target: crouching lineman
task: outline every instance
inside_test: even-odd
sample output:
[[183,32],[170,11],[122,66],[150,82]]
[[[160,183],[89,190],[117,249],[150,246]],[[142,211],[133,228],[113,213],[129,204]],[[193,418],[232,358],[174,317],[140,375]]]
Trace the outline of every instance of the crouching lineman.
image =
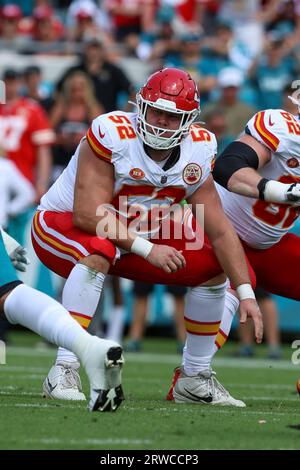
[[[89,378],[90,386],[90,394],[89,411],[114,411],[120,405],[124,398],[121,383],[122,349],[117,343],[92,336],[83,330],[80,326],[59,303],[42,293],[23,284],[17,277],[11,261],[17,270],[25,271],[28,263],[24,249],[11,237],[2,230],[0,230],[0,314],[4,313],[9,322],[13,324],[19,324],[28,328],[58,346],[62,346],[74,351],[81,361]],[[49,388],[53,388],[53,378],[49,377]]]
[[[169,67],[153,74],[137,95],[137,113],[113,112],[99,116],[93,122],[86,136],[80,143],[67,168],[42,199],[33,221],[32,238],[36,253],[47,267],[67,279],[63,292],[63,305],[83,327],[87,327],[96,310],[106,273],[144,282],[194,287],[188,295],[188,308],[185,315],[195,334],[204,330],[207,334],[217,333],[223,312],[226,288],[224,271],[238,292],[243,316],[253,318],[258,343],[262,338],[262,318],[251,287],[248,269],[243,250],[235,232],[225,216],[211,174],[212,163],[216,153],[216,141],[214,135],[192,123],[200,111],[199,94],[195,83],[188,73]],[[175,222],[166,214],[155,227],[147,225],[147,221],[153,222],[153,212],[159,208],[165,211],[184,198],[191,204],[193,212],[197,217],[199,205],[204,205],[206,237],[202,249],[188,249],[193,244],[180,225],[181,236],[174,237]],[[56,361],[43,385],[45,394],[54,398],[71,398],[64,392],[66,368],[76,370],[77,357],[65,348],[59,348]],[[209,386],[212,374],[209,369],[204,380],[207,387],[206,402],[244,406],[243,402],[233,399],[217,381],[212,395]],[[56,375],[55,389],[48,389],[48,377]],[[74,385],[74,398],[81,399],[82,395]],[[171,235],[166,235],[162,227],[169,224]],[[193,378],[186,388],[194,394]],[[198,303],[205,301],[205,308],[200,312]],[[197,355],[196,351],[190,357],[191,365]],[[143,217],[135,219],[138,212],[143,213]],[[135,230],[131,227],[137,219]]]
[[[287,232],[292,228],[300,210],[300,148],[299,144],[300,128],[299,115],[293,115],[281,109],[270,109],[256,113],[246,125],[245,132],[240,139],[230,144],[223,152],[216,163],[213,174],[225,213],[232,223],[242,242],[248,259],[257,277],[258,284],[271,293],[300,301],[300,279],[298,273],[298,267],[300,263],[300,236]],[[213,337],[215,344],[213,349],[209,350],[205,344],[207,338],[200,336],[194,338],[199,350],[206,354],[210,363],[215,352],[225,343],[230,331],[233,319],[239,305],[239,301],[234,291],[227,291],[224,312],[218,333]],[[177,398],[178,391],[184,386],[184,380],[178,367],[173,378],[173,383],[167,397],[170,400],[181,401],[181,397]],[[184,355],[188,354],[189,342],[187,341]]]

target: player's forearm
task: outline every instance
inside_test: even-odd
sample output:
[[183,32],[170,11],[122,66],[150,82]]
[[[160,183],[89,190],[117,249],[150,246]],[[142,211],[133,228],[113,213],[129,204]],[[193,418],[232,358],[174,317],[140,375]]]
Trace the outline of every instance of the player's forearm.
[[78,210],[74,210],[73,215],[73,222],[75,226],[88,233],[108,239],[117,246],[129,252],[132,251],[132,244],[137,237],[127,229],[127,224],[117,217],[115,212],[109,208],[109,205],[103,205],[98,208],[95,216],[83,211]]
[[278,181],[265,179],[259,173],[252,169],[248,168],[243,168],[232,175],[228,182],[228,190],[242,195],[275,203],[284,203],[288,204],[300,202],[300,187],[299,183],[283,183]]
[[258,198],[259,196],[259,191],[257,187],[258,183],[262,178],[258,172],[251,168],[242,168],[234,173],[231,177],[228,182],[227,189],[232,192],[249,197]]
[[247,284],[251,282],[245,257],[245,254],[239,239],[234,230],[229,225],[227,230],[219,235],[218,237],[211,241],[212,246],[218,259],[220,264],[234,287],[244,284]]

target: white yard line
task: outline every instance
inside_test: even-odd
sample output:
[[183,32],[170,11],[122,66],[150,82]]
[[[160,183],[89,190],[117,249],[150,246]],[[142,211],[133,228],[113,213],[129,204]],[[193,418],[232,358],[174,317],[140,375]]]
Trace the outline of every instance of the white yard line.
[[78,440],[74,439],[69,439],[47,438],[43,438],[39,439],[25,439],[24,442],[29,443],[37,444],[35,443],[46,444],[69,444],[79,446],[79,448],[84,445],[107,445],[111,444],[126,445],[135,445],[150,444],[154,441],[147,439],[135,439],[109,438],[105,439],[91,438],[82,439]]

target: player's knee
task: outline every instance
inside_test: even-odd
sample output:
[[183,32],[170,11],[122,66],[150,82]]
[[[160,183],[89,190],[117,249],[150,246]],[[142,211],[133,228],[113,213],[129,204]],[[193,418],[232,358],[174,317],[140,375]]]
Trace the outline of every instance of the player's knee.
[[106,274],[108,271],[110,266],[110,262],[103,256],[96,254],[92,254],[80,260],[80,263],[99,272]]

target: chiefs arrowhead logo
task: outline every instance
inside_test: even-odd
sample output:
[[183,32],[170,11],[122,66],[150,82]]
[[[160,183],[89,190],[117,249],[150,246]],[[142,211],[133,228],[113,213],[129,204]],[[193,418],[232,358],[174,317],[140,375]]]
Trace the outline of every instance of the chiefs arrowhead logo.
[[299,166],[299,162],[297,158],[293,157],[287,160],[287,166],[290,168],[297,168]]
[[144,171],[139,168],[134,168],[130,170],[129,175],[133,178],[137,180],[141,179],[145,177],[145,175]]
[[190,163],[184,168],[182,176],[183,179],[186,184],[191,185],[196,184],[200,179],[202,175],[202,171],[200,166],[198,164],[194,163]]

